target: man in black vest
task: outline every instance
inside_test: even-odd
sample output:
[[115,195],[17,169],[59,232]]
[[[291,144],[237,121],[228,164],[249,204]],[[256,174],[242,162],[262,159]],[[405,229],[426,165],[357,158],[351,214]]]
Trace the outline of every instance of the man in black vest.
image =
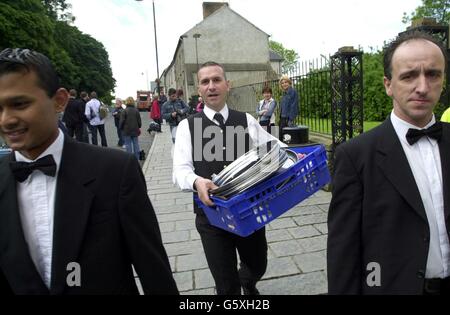
[[[256,146],[276,139],[262,129],[258,123],[251,115],[229,109],[226,103],[229,86],[224,69],[220,64],[213,62],[207,62],[201,66],[198,72],[198,91],[205,101],[204,111],[196,114],[180,122],[177,132],[173,158],[174,162],[173,173],[174,182],[183,190],[195,190],[203,203],[212,206],[208,191],[217,187],[211,180],[212,174],[219,174],[226,166],[249,150],[251,140]],[[259,295],[256,284],[265,273],[267,265],[267,245],[264,227],[247,237],[241,237],[211,225],[202,210],[194,202],[194,211],[196,215],[196,226],[201,238],[208,264],[216,284],[217,294],[224,295],[241,294],[241,286],[246,295]],[[239,253],[240,259],[240,270],[237,269],[237,262],[236,249]]]

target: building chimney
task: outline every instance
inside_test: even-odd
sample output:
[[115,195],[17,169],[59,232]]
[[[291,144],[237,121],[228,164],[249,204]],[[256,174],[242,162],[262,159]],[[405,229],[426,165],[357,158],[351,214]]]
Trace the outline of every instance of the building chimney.
[[219,9],[224,6],[228,6],[230,5],[226,2],[203,2],[203,19],[205,19]]

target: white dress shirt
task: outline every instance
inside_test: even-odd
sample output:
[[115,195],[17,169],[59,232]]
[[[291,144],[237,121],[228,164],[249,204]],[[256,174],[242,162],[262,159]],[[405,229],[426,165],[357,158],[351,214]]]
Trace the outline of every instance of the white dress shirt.
[[[429,225],[430,233],[430,242],[426,269],[425,278],[444,278],[450,276],[450,247],[449,240],[445,223],[443,193],[443,187],[440,152],[438,144],[435,139],[424,136],[419,141],[412,145],[409,144],[406,139],[406,134],[409,128],[421,129],[402,120],[392,112],[391,116],[391,120],[405,153],[419,190],[420,194],[426,213]],[[431,122],[422,129],[428,128],[436,122],[434,115]]]
[[[189,127],[188,120],[184,119],[180,123],[177,130],[173,158],[173,182],[179,186],[181,190],[193,190],[193,184],[198,177],[195,173],[192,157],[192,150],[191,135]],[[265,131],[259,124],[254,117],[247,113],[246,113],[248,132],[253,146],[258,146],[272,140],[278,141],[282,147],[286,147],[286,145]],[[205,105],[203,112],[208,118],[219,126],[219,122],[214,119],[216,112]],[[226,104],[225,107],[219,112],[223,117],[225,123],[229,116],[229,111]]]
[[[64,139],[62,131],[58,129],[59,134],[55,142],[48,147],[36,160],[50,154],[54,159],[57,166],[57,171],[55,177],[47,176],[39,170],[33,171],[27,179],[23,183],[17,182],[17,188],[18,204],[21,221],[25,239],[27,243],[31,257],[41,277],[48,288],[50,288],[51,278],[52,253],[53,245],[53,227],[54,213],[55,193],[57,181],[57,176],[60,168]],[[27,162],[31,162],[35,160],[29,160],[16,150],[15,155],[16,161]]]

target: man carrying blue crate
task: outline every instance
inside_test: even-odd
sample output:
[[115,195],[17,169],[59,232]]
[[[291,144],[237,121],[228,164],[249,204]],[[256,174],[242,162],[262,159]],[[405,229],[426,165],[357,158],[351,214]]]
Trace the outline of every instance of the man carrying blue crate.
[[[212,174],[218,174],[227,166],[250,149],[252,145],[258,146],[272,140],[279,141],[274,137],[267,133],[251,115],[229,109],[226,103],[226,99],[230,88],[223,66],[215,62],[207,62],[198,69],[198,91],[205,101],[204,110],[180,122],[177,132],[173,160],[173,180],[182,190],[193,190],[205,205],[214,206],[209,196],[209,191],[218,187],[211,181]],[[267,265],[267,244],[264,227],[247,237],[242,237],[216,227],[210,224],[202,209],[194,201],[194,211],[196,215],[196,226],[201,238],[207,261],[215,282],[217,294],[222,295],[241,295],[241,286],[245,295],[259,295],[256,284],[264,275]],[[238,271],[236,251],[238,251],[241,263]],[[216,134],[213,130],[220,130]]]

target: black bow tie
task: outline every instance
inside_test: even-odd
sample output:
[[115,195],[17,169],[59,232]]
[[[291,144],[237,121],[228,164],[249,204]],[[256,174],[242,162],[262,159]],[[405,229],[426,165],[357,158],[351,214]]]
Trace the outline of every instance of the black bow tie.
[[430,127],[426,129],[418,130],[420,129],[409,129],[406,135],[406,138],[409,144],[412,145],[418,141],[421,137],[426,136],[436,139],[438,142],[441,138],[442,134],[442,125],[439,121]]
[[38,170],[42,171],[45,175],[54,177],[56,174],[56,164],[52,155],[48,155],[39,159],[34,162],[24,162],[10,161],[10,167],[17,181],[21,182],[25,181],[34,170]]
[[216,113],[214,116],[214,119],[219,122],[221,128],[224,128],[225,127],[224,118],[220,113]]

